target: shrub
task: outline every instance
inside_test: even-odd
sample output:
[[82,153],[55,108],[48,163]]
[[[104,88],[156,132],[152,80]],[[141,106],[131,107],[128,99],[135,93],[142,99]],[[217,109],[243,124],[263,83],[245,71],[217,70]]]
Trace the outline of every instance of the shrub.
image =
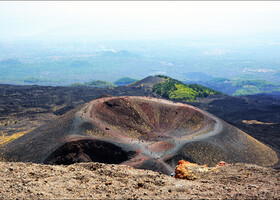
[[157,75],[157,77],[165,77],[166,81],[162,83],[155,84],[153,87],[153,91],[166,98],[183,101],[194,101],[199,97],[206,97],[212,95],[223,95],[223,93],[217,91],[197,84],[185,84],[182,82],[178,80],[165,76],[161,75]]

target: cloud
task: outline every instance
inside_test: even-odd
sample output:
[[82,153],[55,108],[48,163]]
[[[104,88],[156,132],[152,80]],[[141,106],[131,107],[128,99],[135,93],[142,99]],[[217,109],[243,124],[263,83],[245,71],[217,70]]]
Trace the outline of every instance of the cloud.
[[196,35],[225,35],[229,34],[233,36],[243,34],[260,34],[274,32],[280,32],[280,2],[236,1],[211,1],[207,2],[181,1],[136,1],[132,2],[124,1],[109,2],[93,1],[52,1],[48,2],[42,1],[26,2],[28,1],[16,2],[0,2],[0,17],[1,35],[14,36],[23,34],[30,35],[60,26],[86,24],[90,27],[100,29],[95,31],[113,35],[115,31],[120,35],[127,33],[137,35],[151,35],[155,37],[159,35],[173,36]]

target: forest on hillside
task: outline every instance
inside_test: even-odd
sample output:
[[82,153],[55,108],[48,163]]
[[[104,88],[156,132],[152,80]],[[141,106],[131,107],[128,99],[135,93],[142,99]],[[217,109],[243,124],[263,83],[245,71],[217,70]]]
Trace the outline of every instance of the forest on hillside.
[[182,101],[196,101],[198,97],[199,98],[205,97],[213,95],[223,95],[223,93],[212,89],[207,87],[196,84],[186,84],[176,79],[171,78],[167,76],[161,75],[157,75],[157,77],[158,77],[166,79],[166,81],[161,83],[155,84],[153,87],[153,91],[166,98]]

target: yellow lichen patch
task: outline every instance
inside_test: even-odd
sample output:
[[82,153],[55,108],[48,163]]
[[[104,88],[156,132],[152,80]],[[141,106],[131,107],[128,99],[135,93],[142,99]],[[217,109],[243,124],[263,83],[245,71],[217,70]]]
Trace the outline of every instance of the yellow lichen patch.
[[111,138],[112,136],[109,134],[107,134],[100,130],[96,128],[92,129],[87,129],[86,132],[88,136],[92,136],[101,137]]
[[127,128],[127,133],[123,132],[122,131],[122,135],[126,135],[126,136],[134,138],[138,138],[142,136],[143,136],[141,132],[136,129],[131,128]]
[[154,115],[156,122],[153,123],[159,125],[160,113],[158,110],[154,109],[153,108]]
[[277,123],[268,123],[262,122],[255,120],[243,120],[242,122],[246,124],[253,125],[251,124],[255,124],[270,125],[274,125]]
[[1,136],[0,137],[0,146],[10,142],[18,138],[31,131],[32,130],[27,130],[29,131],[24,131],[15,133],[11,135],[4,134]]
[[113,130],[118,132],[122,135],[127,136],[133,138],[138,138],[142,136],[142,134],[137,130],[130,127],[122,127],[118,126],[110,125],[110,128],[113,129]]
[[66,106],[66,104],[60,105],[51,104],[52,109],[54,112],[59,110]]

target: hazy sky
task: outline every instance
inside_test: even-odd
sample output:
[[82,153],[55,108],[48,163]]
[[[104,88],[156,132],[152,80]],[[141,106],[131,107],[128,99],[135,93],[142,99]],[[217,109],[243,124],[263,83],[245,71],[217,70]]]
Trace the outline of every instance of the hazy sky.
[[179,38],[191,36],[204,36],[208,35],[225,36],[259,36],[280,35],[280,2],[270,1],[216,1],[203,2],[201,1],[156,1],[152,2],[146,1],[137,1],[133,2],[123,1],[104,2],[98,1],[69,1],[71,2],[61,1],[56,2],[36,1],[6,2],[0,1],[0,37],[12,38],[26,36],[47,35],[93,35],[116,39],[124,37],[141,39],[142,38]]

